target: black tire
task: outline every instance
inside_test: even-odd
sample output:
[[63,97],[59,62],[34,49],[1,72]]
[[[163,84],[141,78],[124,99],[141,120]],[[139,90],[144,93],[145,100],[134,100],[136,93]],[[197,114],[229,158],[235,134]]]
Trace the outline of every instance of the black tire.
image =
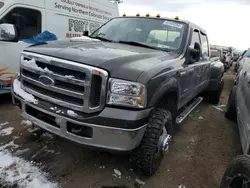
[[134,156],[133,154],[135,164],[137,168],[139,168],[143,173],[144,174],[148,176],[152,175],[158,170],[161,163],[164,157],[164,153],[160,152],[158,153],[160,153],[156,158],[156,154],[158,150],[158,143],[164,127],[165,126],[168,134],[171,134],[173,131],[173,122],[171,112],[167,110],[162,108],[158,108],[153,111],[149,119],[146,132],[145,132],[144,136],[140,145],[135,151]]
[[225,114],[225,116],[226,118],[231,120],[235,120],[237,119],[236,106],[235,104],[236,92],[237,87],[235,86],[234,86],[231,92],[228,100],[227,107]]
[[213,91],[208,92],[207,98],[208,96],[208,102],[212,103],[213,104],[218,104],[220,100],[220,97],[224,87],[224,81],[222,78],[222,80],[218,89],[219,90]]
[[[239,188],[243,187],[246,188],[250,188],[250,156],[246,155],[241,155],[237,157],[230,163],[230,164],[223,175],[221,183],[220,188]],[[246,186],[242,186],[244,181],[245,185]]]

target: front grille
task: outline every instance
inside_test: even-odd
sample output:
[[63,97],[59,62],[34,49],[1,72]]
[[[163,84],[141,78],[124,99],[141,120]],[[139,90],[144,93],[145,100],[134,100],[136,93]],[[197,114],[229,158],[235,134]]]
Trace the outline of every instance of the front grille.
[[[108,78],[108,73],[104,70],[97,68],[70,61],[37,54],[26,52],[22,52],[22,59],[29,60],[27,61],[34,59],[36,64],[32,66],[26,63],[21,63],[21,80],[23,87],[23,89],[30,93],[36,97],[46,101],[60,105],[64,107],[86,113],[96,112],[102,110],[105,104],[107,80]],[[39,80],[40,76],[45,76],[54,82],[52,85],[45,85]]]
[[101,92],[102,78],[100,76],[94,75],[93,74],[92,81],[93,83],[94,81],[95,85],[92,85],[91,89],[90,106],[93,108],[97,106],[98,106],[98,105],[100,102],[101,96]]

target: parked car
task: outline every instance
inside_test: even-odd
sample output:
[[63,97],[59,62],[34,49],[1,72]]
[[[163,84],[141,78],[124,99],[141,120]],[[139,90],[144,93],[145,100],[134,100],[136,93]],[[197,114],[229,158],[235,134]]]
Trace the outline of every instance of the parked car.
[[230,66],[229,65],[225,60],[225,54],[223,54],[223,50],[222,49],[214,48],[210,48],[211,52],[211,55],[210,56],[213,62],[218,61],[222,62],[223,63],[225,72],[229,69]]
[[[21,56],[21,68],[20,75],[15,78],[12,91],[14,105],[20,106],[22,115],[39,127],[50,132],[78,143],[111,151],[119,151],[124,152],[132,151],[131,160],[145,175],[153,175],[159,167],[165,154],[171,145],[171,139],[176,124],[180,124],[188,115],[203,99],[197,96],[205,91],[209,92],[210,77],[212,68],[209,56],[210,55],[208,39],[206,31],[191,22],[158,17],[137,17],[120,17],[112,19],[97,30],[89,37],[85,36],[78,39],[71,39],[71,41],[60,41],[47,44],[33,46],[24,50]],[[219,85],[223,78],[219,78]],[[218,77],[223,75],[219,72]]]
[[[45,31],[48,31],[56,36],[58,40],[74,37],[81,36],[84,31],[87,30],[91,33],[94,31],[110,19],[119,15],[118,6],[116,1],[110,2],[112,1],[80,0],[75,1],[57,0],[0,0],[0,76],[0,94],[11,92],[11,85],[13,81],[13,78],[18,71],[19,73],[19,64],[20,54],[24,49],[30,45],[25,39],[31,39],[35,36],[37,40],[41,38],[39,34]],[[11,34],[6,35],[10,28],[12,28]],[[12,35],[15,29],[17,31],[17,35]]]
[[241,140],[242,148],[244,154],[249,154],[250,138],[249,132],[250,114],[250,101],[248,95],[249,97],[250,87],[250,58],[246,58],[244,63],[242,64],[241,71],[238,72],[235,82],[235,84],[230,94],[225,115],[228,119],[237,120],[238,126],[239,131]]
[[222,56],[222,63],[224,64],[225,70],[226,72],[230,67],[230,62],[231,60],[228,54],[229,52],[225,50],[223,50],[222,53],[223,53]]
[[250,186],[250,156],[248,155],[242,155],[238,156],[230,163],[225,172],[222,178],[220,188],[249,188]]
[[250,57],[250,49],[249,49],[245,51],[244,51],[242,55],[240,57],[238,61],[235,66],[235,72],[238,72],[239,68],[241,67],[245,60],[245,59]]

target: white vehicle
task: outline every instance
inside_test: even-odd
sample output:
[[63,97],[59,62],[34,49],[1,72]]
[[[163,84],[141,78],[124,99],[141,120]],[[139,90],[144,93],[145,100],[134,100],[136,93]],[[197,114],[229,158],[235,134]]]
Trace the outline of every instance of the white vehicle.
[[47,30],[48,31],[56,36],[58,40],[69,38],[82,36],[84,31],[88,31],[91,33],[110,19],[119,15],[117,1],[101,0],[0,0],[0,94],[6,93],[10,92],[10,88],[14,75],[19,72],[20,52],[26,47],[31,45],[23,41],[26,39],[30,39],[42,32]]

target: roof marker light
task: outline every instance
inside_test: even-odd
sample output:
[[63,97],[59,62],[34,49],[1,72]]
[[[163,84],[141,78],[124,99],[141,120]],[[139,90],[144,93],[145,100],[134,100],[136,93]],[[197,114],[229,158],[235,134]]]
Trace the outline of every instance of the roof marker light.
[[136,16],[140,16],[139,12],[138,14],[137,12]]
[[148,13],[147,12],[146,17],[150,17],[150,14]]
[[160,17],[160,14],[157,14],[156,17]]
[[126,15],[124,12],[123,16],[125,17]]
[[176,15],[175,20],[179,20],[179,16],[177,16]]

